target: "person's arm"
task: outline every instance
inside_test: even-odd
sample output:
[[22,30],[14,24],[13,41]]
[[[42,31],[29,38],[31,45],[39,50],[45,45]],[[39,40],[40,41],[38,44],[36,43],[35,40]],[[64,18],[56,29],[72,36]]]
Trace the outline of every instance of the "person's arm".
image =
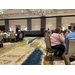
[[64,39],[64,34],[62,33],[61,34],[61,35]]
[[66,41],[64,40],[66,39],[59,34],[59,40],[62,42]]

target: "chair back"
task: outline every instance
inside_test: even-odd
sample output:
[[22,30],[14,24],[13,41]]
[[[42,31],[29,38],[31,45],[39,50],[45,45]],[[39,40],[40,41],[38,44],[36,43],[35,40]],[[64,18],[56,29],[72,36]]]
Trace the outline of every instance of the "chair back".
[[15,39],[15,34],[10,34],[10,39]]
[[45,39],[46,47],[51,49],[51,46],[50,37],[45,37]]
[[[75,64],[75,61],[74,63],[69,61],[71,60],[68,58],[71,58],[75,53],[75,51],[74,51],[70,53],[66,55],[65,55],[64,59],[65,63],[65,65],[70,65]],[[75,58],[75,57],[74,56],[74,58]]]
[[0,35],[0,43],[2,40],[2,35]]
[[68,54],[75,51],[75,38],[70,38],[72,39],[68,39]]
[[22,33],[20,33],[19,36],[19,38],[22,38]]

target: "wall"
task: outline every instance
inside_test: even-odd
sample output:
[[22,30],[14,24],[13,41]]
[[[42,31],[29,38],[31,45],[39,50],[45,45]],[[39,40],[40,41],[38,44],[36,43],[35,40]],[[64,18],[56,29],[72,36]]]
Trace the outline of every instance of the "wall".
[[41,19],[31,19],[31,30],[40,30],[41,26]]
[[46,29],[47,31],[49,27],[50,30],[54,30],[56,27],[56,18],[46,18]]
[[67,30],[68,28],[69,25],[70,27],[70,23],[75,23],[75,17],[62,17],[62,24]]
[[0,26],[5,25],[5,20],[0,20]]
[[9,28],[11,28],[15,33],[16,31],[16,29],[15,25],[21,25],[21,30],[24,30],[27,26],[27,19],[23,20],[25,19],[21,20],[9,20]]

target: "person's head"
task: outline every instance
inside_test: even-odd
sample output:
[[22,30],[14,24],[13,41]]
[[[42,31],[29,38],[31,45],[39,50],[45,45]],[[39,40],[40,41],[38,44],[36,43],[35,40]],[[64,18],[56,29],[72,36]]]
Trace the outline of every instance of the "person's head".
[[56,28],[54,32],[55,33],[60,33],[61,32],[60,28]]
[[49,31],[49,28],[48,29]]
[[69,33],[69,31],[66,31],[66,33]]

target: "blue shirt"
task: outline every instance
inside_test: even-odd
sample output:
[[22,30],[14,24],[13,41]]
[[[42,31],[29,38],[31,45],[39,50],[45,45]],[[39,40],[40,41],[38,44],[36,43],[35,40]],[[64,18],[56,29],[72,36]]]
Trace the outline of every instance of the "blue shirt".
[[75,38],[75,31],[67,35],[65,39],[66,46],[65,50],[67,54],[68,41],[68,38]]

